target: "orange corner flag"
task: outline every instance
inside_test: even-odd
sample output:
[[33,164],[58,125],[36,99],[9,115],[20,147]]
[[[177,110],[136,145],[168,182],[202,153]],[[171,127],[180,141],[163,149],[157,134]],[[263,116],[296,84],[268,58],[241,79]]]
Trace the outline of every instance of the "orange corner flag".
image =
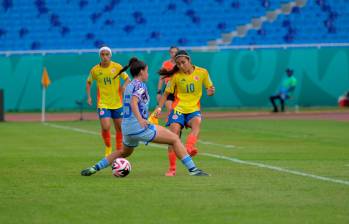
[[48,73],[46,67],[44,67],[44,71],[43,69],[41,84],[42,82],[43,87],[47,88],[50,84],[51,82],[49,78]]

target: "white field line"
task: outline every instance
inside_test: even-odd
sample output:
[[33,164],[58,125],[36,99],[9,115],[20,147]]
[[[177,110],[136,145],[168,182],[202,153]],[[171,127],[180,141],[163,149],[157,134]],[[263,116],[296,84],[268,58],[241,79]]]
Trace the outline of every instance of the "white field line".
[[349,186],[349,181],[341,180],[332,178],[324,177],[316,175],[298,171],[291,170],[275,166],[260,163],[248,161],[244,161],[239,159],[223,156],[209,153],[201,153],[201,155],[204,155],[210,157],[226,160],[236,163],[258,167],[272,170],[280,172],[293,174],[295,175],[307,177],[319,180],[347,185]]
[[47,126],[56,128],[61,129],[73,131],[82,133],[86,134],[95,135],[101,135],[98,132],[90,131],[83,129],[71,127],[67,126],[59,125],[51,123],[47,123],[46,122],[42,123],[42,124]]
[[[349,181],[342,180],[331,178],[316,175],[298,171],[291,170],[275,166],[254,162],[241,160],[236,158],[228,157],[210,153],[200,153],[200,156],[201,155],[214,158],[226,160],[231,162],[240,164],[253,166],[257,167],[271,170],[279,172],[286,173],[310,178],[324,181],[329,182],[347,185],[349,186]],[[99,133],[78,128],[71,127],[49,123],[42,123],[45,125],[51,127],[78,132],[86,134],[95,135],[99,135]],[[155,144],[151,143],[150,146],[158,148],[167,149],[167,146],[163,145]],[[208,144],[223,147],[224,145],[208,142]],[[206,144],[206,142],[202,141],[199,143]]]
[[231,148],[236,148],[236,146],[234,145],[228,145],[215,143],[207,141],[198,140],[199,143],[206,145],[211,145],[225,148],[229,148],[233,149]]

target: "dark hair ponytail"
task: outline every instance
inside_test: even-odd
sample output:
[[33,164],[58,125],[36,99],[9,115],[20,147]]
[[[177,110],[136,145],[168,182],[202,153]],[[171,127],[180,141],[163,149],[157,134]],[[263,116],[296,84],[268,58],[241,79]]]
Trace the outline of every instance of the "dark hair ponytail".
[[[170,70],[169,71],[164,68],[160,69],[158,72],[158,74],[164,78],[171,77],[171,76],[179,71],[179,69],[177,65],[176,65]],[[175,58],[182,57],[186,57],[189,61],[190,59],[190,57],[188,53],[184,50],[180,50],[176,53]]]
[[142,61],[138,60],[138,58],[134,57],[132,57],[129,61],[129,63],[120,70],[118,74],[114,77],[114,79],[120,75],[122,73],[126,71],[130,68],[130,70],[132,77],[134,77],[138,76],[139,72],[144,69],[147,65]]
[[177,65],[176,65],[170,70],[168,70],[164,68],[161,68],[158,72],[159,75],[163,77],[161,78],[165,78],[173,76],[173,75],[179,71],[179,69]]

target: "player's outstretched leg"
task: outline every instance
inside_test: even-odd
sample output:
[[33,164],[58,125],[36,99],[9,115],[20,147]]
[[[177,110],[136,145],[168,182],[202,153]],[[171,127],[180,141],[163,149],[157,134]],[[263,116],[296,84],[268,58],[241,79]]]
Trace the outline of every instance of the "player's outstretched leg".
[[81,175],[84,176],[90,176],[107,167],[117,158],[121,158],[119,157],[125,158],[132,154],[133,150],[133,148],[128,147],[124,146],[122,150],[118,150],[113,152],[109,155],[100,160],[100,161],[93,166],[91,167],[89,167],[81,171]]
[[172,146],[176,154],[177,158],[179,158],[182,162],[184,166],[188,169],[190,175],[195,176],[208,176],[208,174],[201,170],[197,168],[194,162],[190,156],[187,152],[179,137],[175,134],[169,130],[161,126],[156,126],[157,132],[157,134],[153,141],[155,143],[168,144]]

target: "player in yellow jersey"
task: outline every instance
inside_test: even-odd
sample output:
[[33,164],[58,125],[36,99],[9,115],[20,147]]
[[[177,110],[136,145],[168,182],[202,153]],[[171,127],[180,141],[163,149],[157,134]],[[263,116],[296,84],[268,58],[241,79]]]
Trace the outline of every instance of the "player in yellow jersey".
[[[101,47],[99,51],[101,62],[93,67],[90,72],[89,76],[87,80],[86,89],[88,100],[88,104],[92,106],[91,90],[91,86],[94,79],[97,84],[97,110],[100,121],[101,129],[101,133],[105,146],[105,154],[106,156],[110,154],[112,150],[110,129],[111,125],[111,118],[113,121],[116,134],[116,150],[122,150],[122,138],[121,125],[123,109],[122,108],[122,96],[125,89],[130,80],[127,74],[122,71],[122,66],[115,62],[111,61],[112,53],[110,47]],[[125,82],[121,85],[121,78]]]
[[[186,51],[182,50],[177,52],[175,58],[176,66],[170,71],[164,70],[160,70],[159,74],[167,77],[171,77],[171,79],[168,83],[164,93],[159,102],[159,104],[154,113],[159,116],[166,99],[169,94],[174,93],[175,97],[174,101],[172,105],[172,109],[168,117],[168,121],[166,126],[169,126],[170,130],[180,136],[181,129],[185,126],[191,128],[186,141],[186,149],[191,156],[194,156],[199,152],[195,145],[199,135],[201,122],[200,101],[202,94],[202,87],[205,86],[208,96],[212,96],[215,91],[213,84],[206,69],[193,65],[190,57]],[[169,169],[165,175],[168,176],[174,176],[176,171],[176,166]]]

